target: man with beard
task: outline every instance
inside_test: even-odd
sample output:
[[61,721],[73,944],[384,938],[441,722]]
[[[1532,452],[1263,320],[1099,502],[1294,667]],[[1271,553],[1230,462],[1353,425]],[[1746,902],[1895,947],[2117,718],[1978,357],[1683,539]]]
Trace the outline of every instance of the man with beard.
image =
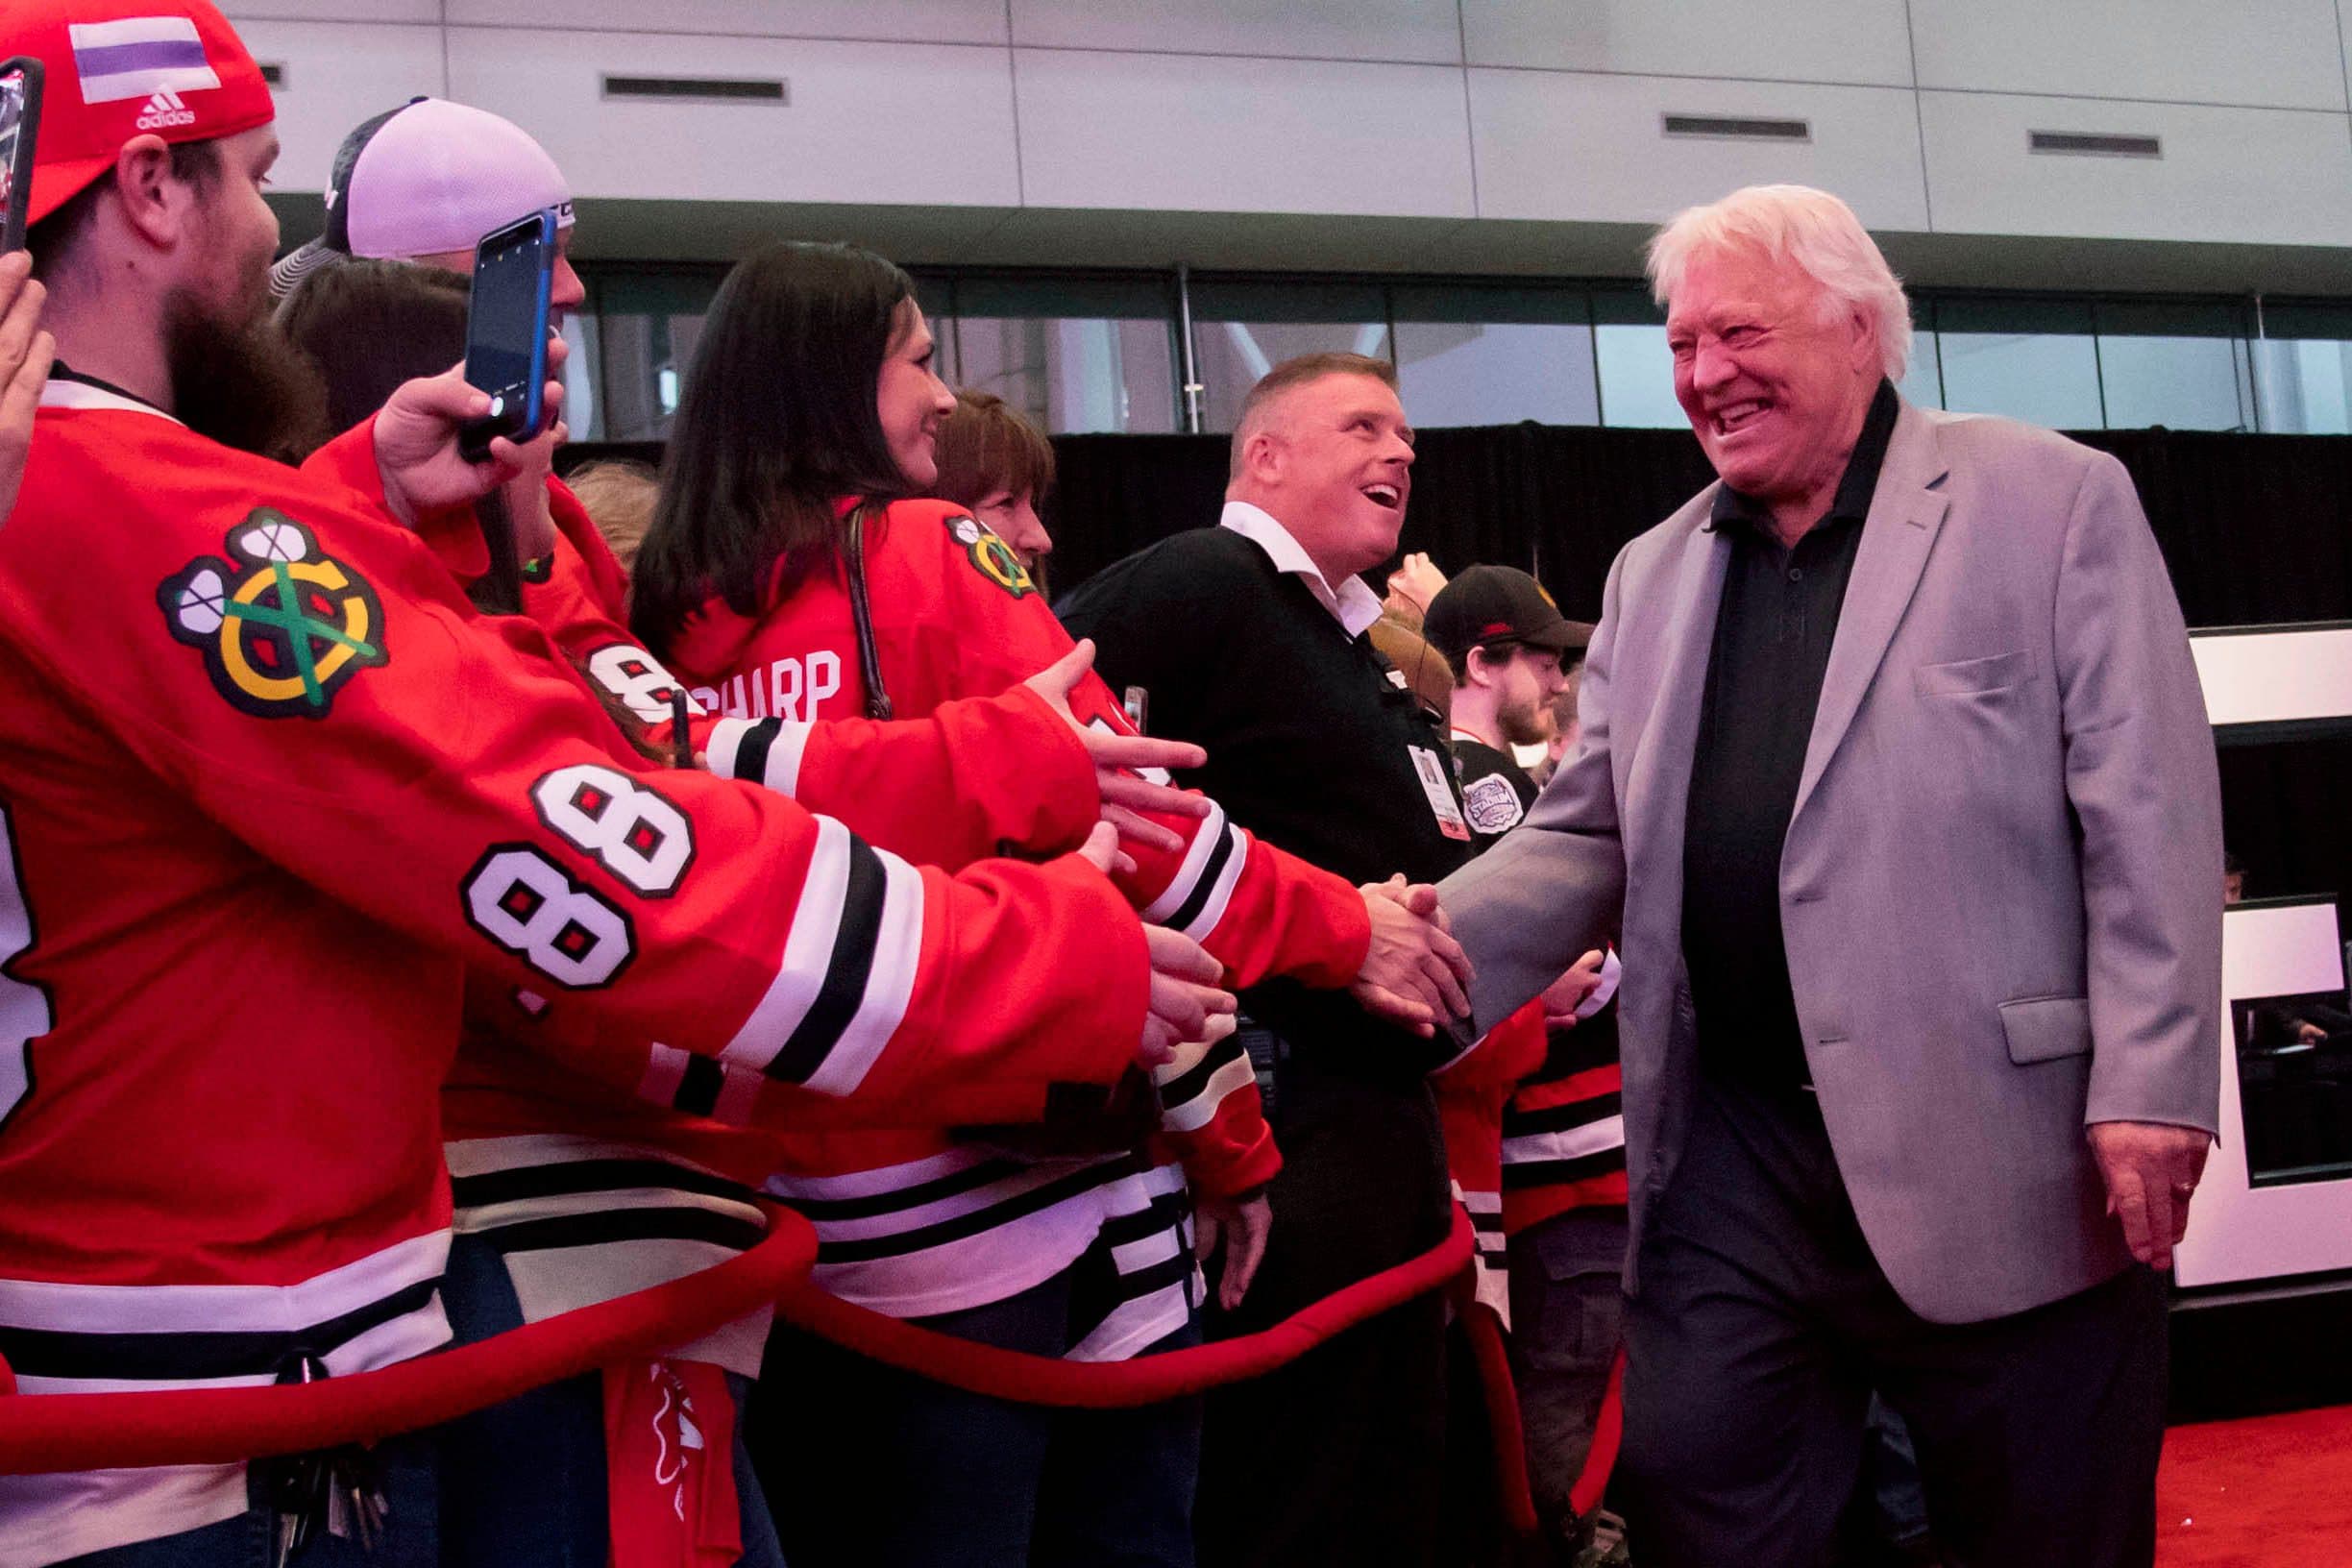
[[[1182,533],[1095,576],[1061,608],[1071,634],[1096,639],[1099,670],[1115,688],[1144,687],[1154,734],[1203,744],[1209,763],[1189,777],[1260,837],[1362,884],[1400,874],[1421,884],[1459,865],[1469,843],[1441,731],[1364,635],[1382,605],[1359,576],[1393,555],[1410,486],[1413,440],[1388,362],[1352,355],[1316,355],[1282,363],[1252,388],[1236,429],[1222,526]],[[1273,1374],[1212,1392],[1207,1406],[1197,1519],[1199,1561],[1223,1567],[1427,1562],[1434,1554],[1444,1402],[1442,1304],[1430,1294],[1347,1332]],[[1249,1333],[1444,1240],[1449,1223],[1449,1186],[1428,1074],[1458,1054],[1454,1044],[1369,1019],[1343,997],[1275,981],[1244,993],[1244,1009],[1264,1032],[1269,1118],[1288,1160],[1268,1189],[1275,1218],[1259,1279],[1237,1311],[1209,1318],[1213,1334]],[[1459,1000],[1449,983],[1430,998],[1438,1024]],[[1426,888],[1397,891],[1432,913]]]
[[1589,641],[1590,626],[1567,621],[1533,577],[1512,567],[1482,565],[1469,568],[1433,596],[1425,613],[1424,635],[1453,665],[1455,684],[1450,712],[1453,752],[1467,819],[1477,847],[1482,849],[1518,822],[1533,800],[1537,788],[1507,747],[1542,744],[1547,705],[1564,687],[1563,663]]
[[[542,636],[475,614],[434,547],[524,455],[502,438],[478,468],[458,456],[455,427],[489,404],[454,374],[404,385],[379,416],[295,469],[230,450],[182,423],[215,366],[189,355],[255,322],[277,230],[260,191],[277,145],[261,70],[207,0],[14,0],[0,15],[0,54],[41,58],[52,89],[29,213],[61,364],[42,395],[15,511],[0,537],[0,1351],[19,1395],[273,1384],[364,1372],[427,1355],[451,1337],[441,1294],[452,1213],[435,1113],[468,972],[582,1012],[607,1034],[571,1048],[638,1082],[654,1038],[676,1049],[680,1096],[726,1072],[869,1104],[971,1083],[1107,1082],[1169,1040],[1197,1038],[1213,995],[1163,986],[1134,915],[1106,875],[1113,834],[1041,866],[985,861],[952,878],[886,856],[767,790],[644,763]],[[417,1433],[298,1459],[0,1478],[0,1564],[30,1568],[98,1555],[111,1568],[436,1563],[434,1441]]]

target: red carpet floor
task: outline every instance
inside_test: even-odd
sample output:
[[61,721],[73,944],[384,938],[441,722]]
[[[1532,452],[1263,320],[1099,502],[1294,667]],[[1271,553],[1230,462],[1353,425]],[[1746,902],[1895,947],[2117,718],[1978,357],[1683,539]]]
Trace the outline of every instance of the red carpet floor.
[[2263,1418],[2179,1427],[2168,1433],[2158,1482],[2158,1568],[2352,1568],[2352,1406]]

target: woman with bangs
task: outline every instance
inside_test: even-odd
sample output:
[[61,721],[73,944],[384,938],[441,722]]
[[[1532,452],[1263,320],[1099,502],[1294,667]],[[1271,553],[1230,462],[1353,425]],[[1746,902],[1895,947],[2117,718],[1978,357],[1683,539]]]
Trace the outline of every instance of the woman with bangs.
[[[882,257],[846,246],[778,244],[742,262],[713,302],[674,426],[662,494],[638,560],[632,624],[643,641],[724,713],[757,720],[769,756],[789,756],[808,725],[845,713],[913,715],[1015,684],[1071,650],[1018,551],[1051,545],[1021,521],[1051,478],[1049,450],[999,404],[964,409],[932,370],[932,336],[906,275]],[[1237,1303],[1262,1252],[1268,1216],[1261,1189],[1280,1165],[1246,1056],[1232,1035],[1200,1043],[1088,1114],[1025,1129],[936,1127],[779,1140],[769,1190],[807,1214],[821,1235],[817,1283],[848,1301],[974,1341],[1038,1354],[1104,1362],[1197,1342],[1205,1288],[1194,1260],[1223,1250],[1219,1298]],[[831,1564],[1189,1563],[1199,1405],[1187,1399],[1129,1411],[1061,1411],[967,1395],[779,1330],[764,1377],[778,1392],[772,1420],[753,1402],[753,1450],[796,1568]],[[1186,809],[1129,823],[1123,889],[1145,918],[1201,940],[1237,987],[1280,975],[1356,995],[1409,1022],[1428,1022],[1424,973],[1443,943],[1387,889],[1359,889],[1258,842],[1196,796]],[[877,844],[909,854],[929,833],[926,813],[901,808],[850,823]],[[1100,734],[1131,731],[1111,693],[1090,675],[1069,698],[1075,722]],[[1035,761],[972,748],[946,789]],[[973,441],[943,482],[941,435],[961,418]]]

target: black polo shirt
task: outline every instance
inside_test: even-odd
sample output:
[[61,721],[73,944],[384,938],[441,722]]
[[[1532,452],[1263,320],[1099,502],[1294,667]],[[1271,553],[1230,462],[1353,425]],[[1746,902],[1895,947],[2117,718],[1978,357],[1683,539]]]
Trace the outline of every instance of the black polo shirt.
[[1712,641],[1691,777],[1685,833],[1682,943],[1695,1010],[1701,1065],[1719,1080],[1790,1086],[1809,1082],[1782,938],[1778,887],[1780,859],[1849,578],[1899,409],[1894,386],[1882,380],[1828,512],[1789,550],[1773,536],[1768,506],[1727,486],[1718,492],[1707,527],[1730,537],[1731,552]]

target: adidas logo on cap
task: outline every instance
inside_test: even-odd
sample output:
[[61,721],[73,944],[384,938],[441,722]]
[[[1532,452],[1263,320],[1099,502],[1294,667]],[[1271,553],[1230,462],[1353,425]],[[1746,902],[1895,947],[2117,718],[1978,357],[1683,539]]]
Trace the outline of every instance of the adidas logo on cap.
[[158,90],[148,99],[135,124],[140,131],[158,131],[193,124],[198,116],[187,108],[178,92],[167,86]]

